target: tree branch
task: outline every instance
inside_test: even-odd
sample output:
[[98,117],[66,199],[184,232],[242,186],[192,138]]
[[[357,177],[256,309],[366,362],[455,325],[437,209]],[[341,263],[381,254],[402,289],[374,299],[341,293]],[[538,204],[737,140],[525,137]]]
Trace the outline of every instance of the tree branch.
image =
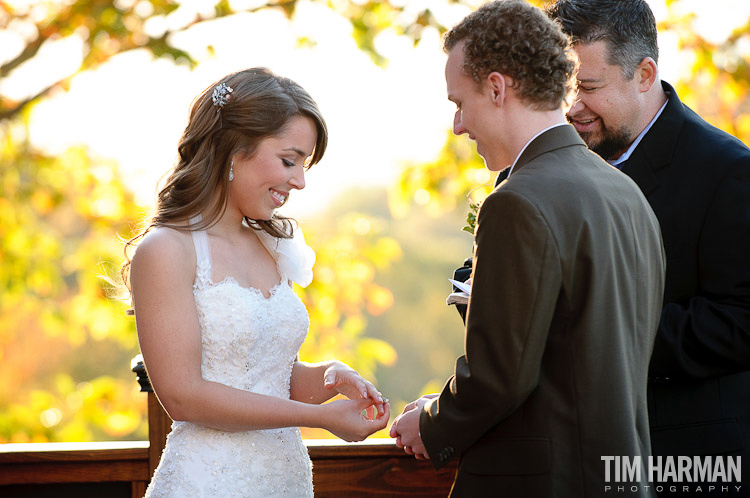
[[26,45],[25,49],[16,57],[0,66],[0,75],[5,75],[26,61],[34,57],[38,52],[40,48],[46,39],[39,35],[36,40]]
[[6,107],[0,102],[0,124],[11,119],[21,112],[26,106],[35,100],[46,95],[63,81],[66,80],[61,80],[38,92],[34,95],[27,98],[11,107]]

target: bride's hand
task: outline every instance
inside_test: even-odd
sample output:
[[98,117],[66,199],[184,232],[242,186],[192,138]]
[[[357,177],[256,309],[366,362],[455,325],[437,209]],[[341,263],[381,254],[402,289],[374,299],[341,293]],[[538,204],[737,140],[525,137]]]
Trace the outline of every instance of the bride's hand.
[[326,370],[324,376],[324,386],[328,389],[333,389],[352,400],[367,399],[372,400],[368,408],[368,414],[371,419],[376,417],[371,407],[377,408],[377,417],[380,418],[384,413],[387,401],[372,383],[363,378],[359,373],[347,365],[338,361],[334,361]]
[[365,413],[373,407],[373,402],[370,398],[354,400],[335,400],[319,406],[326,411],[324,417],[325,423],[324,428],[340,438],[348,442],[361,441],[373,433],[386,427],[390,417],[390,405],[385,402],[383,414],[374,418],[368,417]]

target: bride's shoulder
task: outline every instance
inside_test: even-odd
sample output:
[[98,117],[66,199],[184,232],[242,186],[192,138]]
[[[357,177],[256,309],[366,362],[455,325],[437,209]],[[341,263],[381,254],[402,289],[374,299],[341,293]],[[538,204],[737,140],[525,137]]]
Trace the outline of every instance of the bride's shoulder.
[[191,233],[186,230],[180,230],[168,227],[155,227],[146,234],[138,245],[137,251],[141,250],[152,251],[184,251],[188,248],[192,248],[192,242]]
[[190,232],[167,227],[156,227],[149,231],[143,238],[138,245],[133,256],[133,265],[154,266],[165,266],[180,269],[188,268],[194,264],[194,249]]

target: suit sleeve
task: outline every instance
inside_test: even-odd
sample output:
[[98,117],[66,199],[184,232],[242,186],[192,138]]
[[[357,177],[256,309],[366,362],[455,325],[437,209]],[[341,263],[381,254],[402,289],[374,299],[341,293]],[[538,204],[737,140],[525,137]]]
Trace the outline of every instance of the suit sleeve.
[[687,303],[666,303],[663,310],[649,372],[652,376],[704,378],[750,370],[750,162],[746,159],[738,163],[725,174],[714,195],[702,231],[698,249],[698,263],[699,293]]
[[537,386],[540,373],[541,359],[560,290],[561,272],[558,251],[546,221],[533,204],[520,195],[501,188],[489,196],[483,204],[478,215],[474,254],[474,272],[466,325],[465,354],[456,360],[454,375],[447,383],[439,397],[426,405],[420,417],[420,430],[422,439],[436,469],[442,467],[453,455],[462,453],[494,426],[514,412]]

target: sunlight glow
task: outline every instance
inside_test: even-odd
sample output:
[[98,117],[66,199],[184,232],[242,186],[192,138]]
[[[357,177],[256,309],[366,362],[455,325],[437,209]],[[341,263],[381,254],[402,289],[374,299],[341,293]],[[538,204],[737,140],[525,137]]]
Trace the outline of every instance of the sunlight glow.
[[[118,160],[127,185],[135,191],[140,205],[151,205],[158,182],[174,163],[177,141],[184,127],[190,102],[204,88],[227,73],[251,66],[265,66],[302,84],[318,102],[329,124],[330,138],[326,158],[308,174],[306,191],[293,194],[284,210],[292,215],[317,212],[341,191],[353,186],[388,185],[405,162],[432,160],[443,145],[452,120],[452,107],[445,97],[444,60],[438,32],[426,28],[417,47],[391,29],[374,40],[377,48],[388,60],[386,67],[378,67],[353,42],[351,23],[320,3],[301,0],[291,22],[278,10],[268,9],[200,23],[173,36],[173,43],[192,54],[200,64],[193,70],[166,60],[156,60],[143,49],[118,55],[96,69],[72,77],[68,92],[58,92],[32,109],[30,130],[32,143],[55,154],[74,144],[86,144],[94,156]],[[74,73],[82,58],[82,41],[76,34],[44,44],[41,55],[4,78],[0,93],[6,97],[19,100],[56,80]],[[681,7],[697,14],[694,26],[706,36],[726,36],[732,19],[738,22],[750,16],[750,3],[743,0],[724,0],[707,3],[696,0],[682,0]],[[153,36],[189,23],[196,13],[208,13],[214,1],[188,0],[169,16],[149,19],[148,30]],[[661,77],[675,81],[690,61],[690,54],[679,54],[676,36],[661,35]],[[450,27],[468,13],[468,7],[444,0],[428,2],[431,10],[440,22]],[[0,61],[20,51],[22,39],[0,31]],[[402,0],[408,17],[426,7],[427,0]],[[231,0],[235,8],[257,8],[266,2],[259,0]],[[650,0],[658,20],[667,13],[663,0]],[[141,15],[148,17],[148,3],[135,0],[117,0],[123,4],[141,5]],[[26,9],[35,2],[10,2],[14,8]],[[42,16],[46,3],[36,2]],[[299,39],[310,40],[300,46]]]
[[40,421],[44,427],[49,428],[54,426],[60,423],[62,419],[62,411],[56,408],[51,408],[44,411],[40,413]]

